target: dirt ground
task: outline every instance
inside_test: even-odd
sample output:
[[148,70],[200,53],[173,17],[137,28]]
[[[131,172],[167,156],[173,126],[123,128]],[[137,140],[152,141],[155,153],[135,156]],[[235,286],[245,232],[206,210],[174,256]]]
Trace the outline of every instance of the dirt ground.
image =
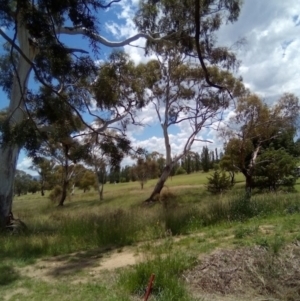
[[[278,255],[264,247],[247,247],[236,249],[223,249],[215,250],[211,254],[199,257],[199,264],[182,276],[184,281],[194,296],[206,301],[226,301],[249,300],[269,301],[273,300],[300,301],[300,242],[295,242],[280,250]],[[137,252],[137,247],[125,247],[117,250],[95,250],[91,252],[83,252],[39,260],[33,265],[18,269],[20,273],[28,277],[48,281],[54,281],[61,276],[70,276],[72,283],[83,283],[101,276],[102,272],[109,271],[138,263],[142,260],[142,256]]]
[[[111,251],[95,250],[92,252],[82,252],[60,256],[52,257],[38,260],[35,264],[19,269],[19,273],[25,276],[46,281],[54,281],[60,277],[58,276],[74,276],[74,282],[85,282],[84,278],[80,277],[80,275],[76,276],[79,272],[85,272],[92,277],[96,277],[102,272],[106,270],[112,271],[112,270],[136,264],[140,259],[134,247],[126,247],[124,248]],[[85,280],[89,282],[89,279]]]

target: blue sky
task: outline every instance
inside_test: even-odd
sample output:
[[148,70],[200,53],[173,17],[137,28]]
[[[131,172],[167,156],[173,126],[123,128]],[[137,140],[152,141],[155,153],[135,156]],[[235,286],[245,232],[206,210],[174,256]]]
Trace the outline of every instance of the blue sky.
[[[275,101],[285,92],[290,92],[299,97],[300,93],[300,2],[296,0],[285,1],[279,0],[266,1],[258,0],[245,0],[239,19],[236,23],[222,27],[218,35],[219,45],[232,46],[239,38],[246,38],[246,43],[243,47],[236,50],[237,56],[242,62],[237,74],[243,77],[246,86],[270,103]],[[115,3],[112,8],[100,14],[101,34],[106,38],[113,41],[120,41],[136,33],[132,19],[138,4],[138,0],[121,0],[121,3]],[[160,126],[156,120],[154,108],[149,105],[138,114],[139,118],[147,124],[143,127],[129,127],[128,135],[132,140],[134,145],[140,145],[151,151],[158,151],[164,154],[164,146]],[[185,123],[172,130],[171,144],[173,148],[173,155],[179,152],[189,131]],[[213,129],[204,129],[200,134],[203,139],[210,139],[214,143],[207,145],[212,148],[222,148],[222,142],[217,136],[217,132]],[[126,45],[124,49],[136,63],[145,62],[150,58],[145,57],[142,49]],[[64,37],[65,42],[68,46],[89,50],[88,41],[77,36]],[[32,164],[23,151],[19,157],[18,168],[28,171],[28,167]],[[100,59],[106,59],[112,49],[102,46]],[[7,106],[8,102],[6,95],[0,92],[0,108]],[[193,151],[200,151],[205,143],[194,144]],[[142,39],[131,44],[142,47],[146,41]],[[130,163],[129,159],[123,163]]]

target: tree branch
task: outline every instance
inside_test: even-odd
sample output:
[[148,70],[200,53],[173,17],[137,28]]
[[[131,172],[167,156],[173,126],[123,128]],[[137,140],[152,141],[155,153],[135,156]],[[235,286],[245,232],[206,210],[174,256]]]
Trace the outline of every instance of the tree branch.
[[55,29],[57,34],[78,35],[91,36],[93,39],[108,47],[122,47],[141,38],[144,38],[153,41],[157,41],[161,40],[161,38],[157,38],[157,39],[153,38],[151,35],[143,33],[139,33],[131,37],[120,42],[114,42],[110,41],[98,34],[97,33],[91,32],[87,29],[83,27],[76,27],[74,28],[70,27],[63,27]]
[[86,54],[90,53],[87,51],[82,49],[72,48],[68,48],[66,49],[67,53],[72,53],[77,52]]
[[233,97],[228,89],[219,85],[213,83],[210,79],[210,75],[208,70],[204,62],[200,46],[200,20],[200,8],[201,10],[200,4],[200,0],[195,0],[195,40],[196,48],[199,60],[202,68],[204,72],[205,78],[206,81],[209,86],[216,88],[220,90],[224,90],[225,89],[229,94],[232,99],[233,99]]
[[122,0],[114,0],[112,1],[106,5],[101,5],[101,8],[105,9],[110,7],[111,5],[111,4],[120,2]]

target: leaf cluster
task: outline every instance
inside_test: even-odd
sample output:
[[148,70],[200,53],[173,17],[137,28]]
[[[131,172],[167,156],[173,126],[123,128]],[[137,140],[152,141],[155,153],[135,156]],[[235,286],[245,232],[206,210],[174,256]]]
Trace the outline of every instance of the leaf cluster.
[[[151,32],[156,40],[147,40],[147,53],[154,51],[160,53],[171,53],[175,47],[182,53],[192,55],[196,55],[195,40],[196,27],[195,12],[196,6],[194,0],[184,0],[182,1],[176,0],[148,1],[144,0],[140,2],[139,9],[134,19],[135,24],[140,31]],[[226,68],[230,68],[236,65],[237,61],[233,53],[226,47],[217,47],[215,33],[223,23],[232,22],[236,21],[239,15],[242,1],[236,0],[210,0],[210,1],[200,1],[200,20],[196,21],[200,23],[200,46],[204,59],[211,65],[216,64]],[[158,41],[157,38],[163,38]]]
[[150,80],[143,78],[146,74],[146,70],[144,70],[140,67],[136,67],[134,64],[124,52],[116,51],[110,55],[109,60],[101,65],[97,78],[92,87],[92,92],[99,108],[102,109],[109,109],[112,107],[120,105],[126,108],[129,106],[140,108],[145,104],[144,86],[140,82]]

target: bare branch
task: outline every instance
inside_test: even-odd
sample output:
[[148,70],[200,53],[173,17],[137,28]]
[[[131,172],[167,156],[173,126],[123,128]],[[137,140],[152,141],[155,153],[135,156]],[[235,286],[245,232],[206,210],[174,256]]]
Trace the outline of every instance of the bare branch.
[[110,7],[113,3],[117,3],[121,1],[122,0],[112,0],[111,2],[106,5],[101,5],[101,8],[105,9]]
[[139,33],[131,37],[120,42],[114,42],[110,41],[98,34],[97,33],[91,32],[87,29],[83,27],[74,28],[70,27],[62,27],[57,29],[56,30],[57,34],[78,35],[90,36],[91,37],[95,40],[108,47],[122,47],[141,38],[143,38],[147,39],[151,41],[159,41],[162,39],[160,38],[153,38],[151,35],[143,33]]

